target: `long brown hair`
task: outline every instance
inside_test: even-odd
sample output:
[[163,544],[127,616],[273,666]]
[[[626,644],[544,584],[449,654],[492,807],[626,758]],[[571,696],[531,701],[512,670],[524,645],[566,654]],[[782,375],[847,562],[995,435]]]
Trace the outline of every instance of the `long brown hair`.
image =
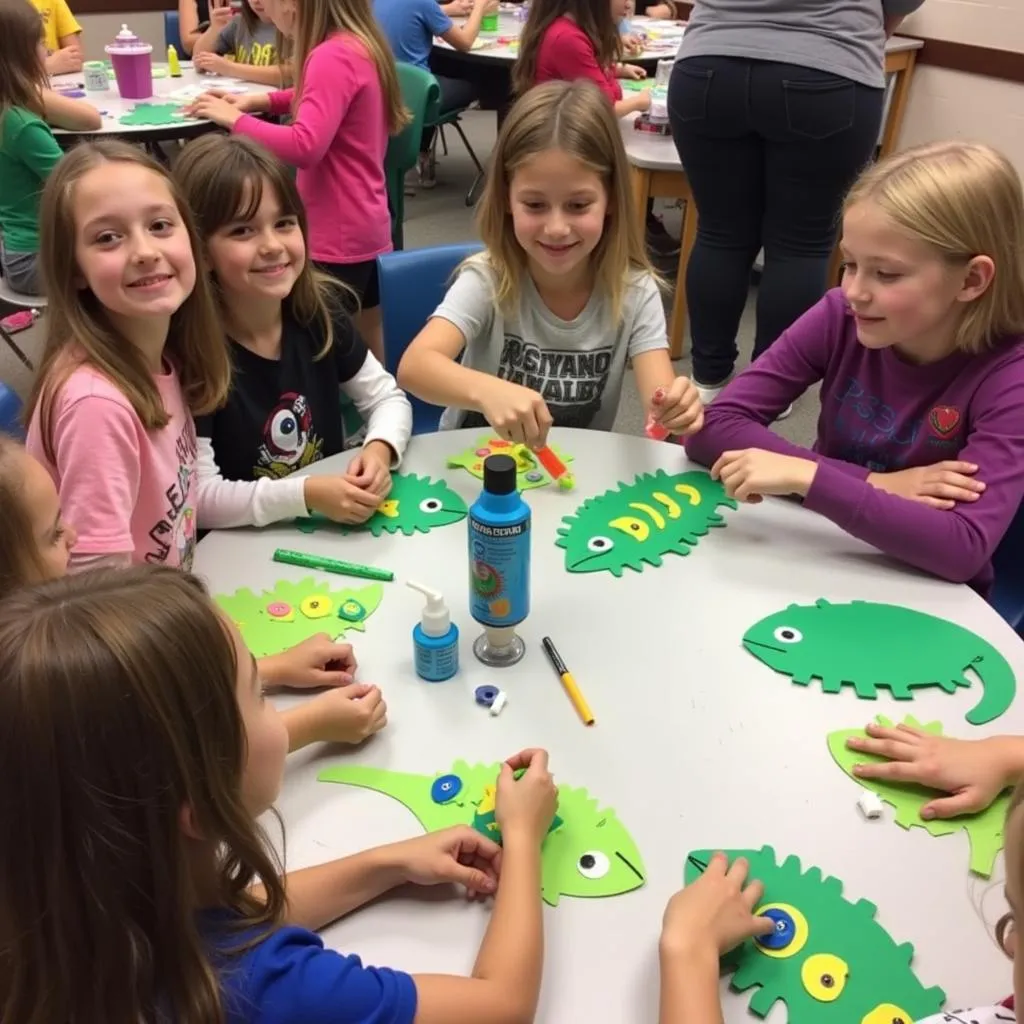
[[622,51],[619,33],[612,14],[609,0],[532,0],[527,19],[520,36],[519,55],[513,69],[512,78],[515,95],[521,96],[536,84],[538,50],[545,34],[554,21],[563,16],[571,18],[587,37],[593,46],[598,64],[603,68],[609,68],[621,57]]
[[14,108],[24,108],[38,115],[42,114],[42,91],[49,83],[39,51],[43,30],[41,15],[28,0],[0,0],[0,123],[7,110]]
[[3,527],[0,531],[0,597],[24,585],[44,579],[46,575],[33,525],[25,505],[21,460],[29,458],[22,445],[12,438],[0,433],[0,507],[3,511]]
[[[173,173],[195,217],[198,233],[205,246],[215,233],[231,223],[250,220],[259,208],[266,188],[273,190],[284,215],[296,217],[304,239],[308,236],[308,219],[293,177],[284,165],[259,144],[243,136],[208,134],[190,143],[183,149],[174,165]],[[344,312],[343,295],[355,295],[341,283],[317,270],[307,254],[306,262],[284,304],[295,320],[304,325],[318,323],[325,341],[316,358],[322,358],[333,346],[334,320]],[[224,299],[217,282],[216,269],[211,266],[211,281],[222,312],[227,316]]]
[[294,68],[294,101],[296,105],[301,101],[305,64],[312,49],[337,32],[352,34],[360,41],[375,64],[383,96],[389,135],[397,135],[410,120],[410,114],[403,104],[395,60],[389,44],[373,14],[370,0],[296,0],[297,29],[295,33],[294,46],[287,55]]
[[[182,811],[189,808],[197,829],[220,849],[216,864],[217,901],[238,950],[282,923],[286,903],[279,867],[262,832],[241,803],[247,737],[237,700],[235,651],[224,622],[195,578],[162,566],[91,571],[21,589],[0,601],[0,820],[18,824],[17,842],[0,843],[0,1019],[21,1024],[137,1024],[141,1021],[172,1020],[179,1024],[213,1024],[224,1020],[219,981],[197,926],[199,903],[192,870],[197,844],[182,832]],[[264,886],[258,899],[250,889],[257,880]]]
[[178,373],[186,403],[194,415],[209,414],[225,402],[231,377],[228,352],[207,277],[202,271],[200,245],[190,211],[169,173],[140,149],[120,141],[104,140],[79,144],[59,161],[44,187],[40,219],[40,259],[48,297],[47,340],[35,384],[25,414],[30,420],[38,405],[44,452],[53,461],[51,411],[56,394],[76,366],[85,363],[107,376],[127,398],[146,430],[165,427],[169,419],[157,387],[138,350],[114,328],[106,311],[88,288],[80,287],[80,272],[76,262],[75,190],[86,173],[107,163],[132,163],[145,167],[166,182],[186,229],[197,264],[195,288],[172,316],[164,352]]
[[633,273],[646,272],[659,279],[648,259],[629,184],[629,171],[620,130],[607,99],[591,81],[581,79],[574,82],[552,81],[533,88],[516,102],[505,121],[492,154],[486,184],[477,213],[478,230],[487,251],[486,256],[492,266],[496,279],[496,303],[507,312],[515,308],[521,294],[523,277],[527,272],[527,257],[515,236],[509,200],[512,180],[517,168],[535,155],[556,148],[572,156],[600,177],[608,194],[608,209],[601,239],[590,256],[595,286],[609,301],[613,323],[619,323],[626,291]]

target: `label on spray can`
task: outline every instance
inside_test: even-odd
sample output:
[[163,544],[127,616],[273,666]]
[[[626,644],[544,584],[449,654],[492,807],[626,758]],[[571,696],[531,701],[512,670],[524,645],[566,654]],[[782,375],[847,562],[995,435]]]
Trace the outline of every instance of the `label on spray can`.
[[530,516],[509,524],[491,524],[483,522],[471,514],[469,525],[470,567],[470,611],[473,619],[485,626],[498,627],[514,626],[526,619],[529,611],[530,547]]

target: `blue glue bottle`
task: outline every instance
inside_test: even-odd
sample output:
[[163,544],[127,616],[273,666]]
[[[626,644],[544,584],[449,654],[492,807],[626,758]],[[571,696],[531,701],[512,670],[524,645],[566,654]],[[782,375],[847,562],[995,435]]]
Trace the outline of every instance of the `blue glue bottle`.
[[516,488],[516,461],[508,455],[496,454],[484,459],[484,489],[469,510],[470,611],[473,619],[485,627],[484,633],[475,640],[472,650],[478,659],[489,666],[502,667],[514,664],[523,657],[526,647],[514,628],[528,616],[530,601],[530,560],[531,510]]
[[459,635],[457,626],[451,623],[449,610],[441,593],[420,583],[407,581],[409,587],[423,594],[427,598],[420,622],[413,630],[414,661],[417,674],[423,679],[430,682],[444,681],[455,675],[458,670],[459,653],[458,644]]

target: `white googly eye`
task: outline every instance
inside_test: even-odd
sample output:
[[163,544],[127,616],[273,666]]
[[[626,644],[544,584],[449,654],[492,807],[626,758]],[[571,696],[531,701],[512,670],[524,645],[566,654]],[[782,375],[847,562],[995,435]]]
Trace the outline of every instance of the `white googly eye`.
[[788,644],[793,644],[801,642],[803,638],[803,634],[794,627],[781,626],[776,628],[773,635],[778,642]]
[[581,875],[589,879],[599,879],[604,877],[610,869],[610,860],[602,851],[589,851],[580,856],[577,863],[577,869]]
[[281,452],[295,452],[301,447],[299,426],[297,418],[291,410],[281,410],[274,415],[270,427],[270,437],[274,446]]
[[604,553],[611,550],[614,546],[613,542],[610,538],[603,536],[593,536],[587,543],[588,550],[595,553]]
[[420,511],[427,513],[436,513],[442,509],[442,502],[436,498],[427,498],[420,502],[419,507]]

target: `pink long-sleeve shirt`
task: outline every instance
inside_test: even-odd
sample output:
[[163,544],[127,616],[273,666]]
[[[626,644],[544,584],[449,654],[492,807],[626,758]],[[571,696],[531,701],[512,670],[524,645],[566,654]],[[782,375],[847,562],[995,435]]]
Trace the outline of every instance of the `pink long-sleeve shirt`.
[[[833,289],[779,338],[756,362],[738,375],[706,410],[704,428],[685,443],[689,456],[709,467],[724,451],[757,448],[816,461],[817,470],[803,506],[830,518],[848,533],[909,564],[987,593],[992,583],[991,557],[1024,497],[1024,336],[1009,337],[978,356],[960,352],[927,366],[908,364],[893,349],[869,350],[858,342],[854,321],[840,289]],[[878,490],[866,481],[869,473],[895,471],[955,459],[975,463],[986,490],[976,502],[959,503],[950,511],[940,510]],[[811,451],[791,443],[768,429],[780,412],[818,380],[822,383],[816,443]]]
[[[375,63],[360,40],[347,33],[337,33],[312,49],[304,66],[301,96],[291,124],[272,124],[248,114],[238,119],[233,130],[255,139],[285,162],[298,168],[297,185],[307,211],[309,226],[308,249],[313,260],[333,263],[356,263],[370,260],[392,248],[384,162],[389,138],[384,98]],[[279,116],[291,112],[294,89],[270,93],[270,112]]]

